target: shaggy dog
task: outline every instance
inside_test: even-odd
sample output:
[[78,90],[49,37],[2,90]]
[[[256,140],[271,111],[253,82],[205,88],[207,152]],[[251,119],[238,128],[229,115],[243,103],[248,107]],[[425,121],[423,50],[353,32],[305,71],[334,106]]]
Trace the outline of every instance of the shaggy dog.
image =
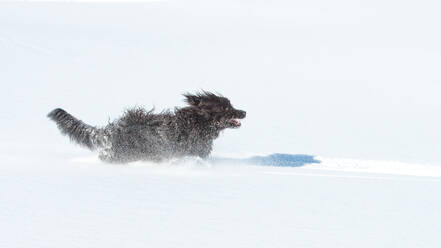
[[160,161],[166,159],[188,156],[198,156],[202,158],[207,158],[212,149],[213,140],[217,138],[222,130],[229,128],[238,128],[241,124],[237,119],[245,119],[246,111],[235,109],[227,98],[208,92],[203,91],[202,93],[192,94],[184,94],[188,106],[181,108],[177,108],[173,111],[164,111],[158,114],[153,113],[153,110],[147,111],[141,108],[128,109],[122,117],[102,128],[98,128],[84,123],[60,108],[54,109],[47,116],[56,123],[61,132],[77,143],[92,150],[98,150],[100,159],[107,162],[120,163],[142,160]]

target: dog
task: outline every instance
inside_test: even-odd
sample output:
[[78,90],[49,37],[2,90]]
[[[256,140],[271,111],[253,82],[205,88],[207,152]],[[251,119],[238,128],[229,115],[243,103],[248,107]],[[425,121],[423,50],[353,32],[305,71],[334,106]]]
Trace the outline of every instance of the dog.
[[74,142],[91,150],[98,150],[100,159],[106,162],[115,163],[125,163],[142,160],[159,162],[165,160],[189,156],[197,156],[203,159],[207,158],[212,151],[213,141],[219,136],[220,132],[228,128],[238,128],[242,125],[239,120],[246,117],[246,111],[236,109],[232,106],[228,98],[206,91],[194,94],[187,93],[183,95],[188,106],[181,108],[176,107],[174,111],[166,110],[159,113],[154,113],[154,109],[148,111],[142,108],[133,108],[128,110],[118,119],[101,128],[88,125],[60,108],[55,109],[47,115],[51,120],[55,121],[62,134],[67,135]]

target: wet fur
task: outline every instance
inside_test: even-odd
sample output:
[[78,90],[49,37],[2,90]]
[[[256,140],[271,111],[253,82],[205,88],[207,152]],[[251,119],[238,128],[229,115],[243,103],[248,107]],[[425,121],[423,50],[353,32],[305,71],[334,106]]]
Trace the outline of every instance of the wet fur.
[[153,110],[147,111],[142,108],[134,108],[125,112],[122,117],[101,128],[89,125],[74,117],[62,109],[56,108],[47,115],[51,120],[55,121],[62,134],[69,136],[73,141],[92,150],[98,150],[100,159],[114,163],[123,163],[140,160],[159,161],[172,158],[187,156],[198,156],[202,158],[208,157],[212,149],[214,139],[218,137],[220,132],[227,128],[237,128],[241,124],[235,120],[245,118],[245,111],[234,109],[228,99],[219,95],[205,91],[201,93],[184,95],[188,106],[181,108],[177,108],[173,111],[166,111],[154,114]]

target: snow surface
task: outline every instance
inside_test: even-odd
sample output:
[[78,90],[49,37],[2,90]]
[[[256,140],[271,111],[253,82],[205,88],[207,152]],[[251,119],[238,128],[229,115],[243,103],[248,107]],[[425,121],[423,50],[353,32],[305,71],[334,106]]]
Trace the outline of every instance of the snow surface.
[[[441,243],[441,104],[440,91],[441,45],[439,2],[367,1],[226,1],[150,1],[146,3],[26,3],[0,2],[0,114],[2,137],[0,144],[0,247],[259,247],[439,247]],[[160,109],[183,105],[180,94],[200,89],[217,91],[230,98],[234,106],[248,111],[240,129],[225,131],[215,143],[213,156],[207,161],[191,158],[159,164],[140,162],[124,165],[111,165],[100,162],[95,154],[70,143],[45,116],[54,107],[62,107],[89,124],[102,125],[119,116],[124,108],[136,105]]]
[[[41,157],[21,157],[17,154],[10,159],[2,158],[3,163],[0,169],[0,247],[228,247],[437,247],[441,242],[441,216],[439,191],[441,187],[441,176],[438,169],[438,176],[406,176],[395,173],[384,174],[360,172],[353,163],[353,172],[329,171],[326,164],[308,164],[298,167],[256,166],[238,163],[214,163],[192,159],[161,164],[135,163],[126,166],[103,164],[94,157],[56,156],[45,154]],[[420,168],[422,173],[426,173],[426,168]],[[371,163],[375,169],[377,163]]]

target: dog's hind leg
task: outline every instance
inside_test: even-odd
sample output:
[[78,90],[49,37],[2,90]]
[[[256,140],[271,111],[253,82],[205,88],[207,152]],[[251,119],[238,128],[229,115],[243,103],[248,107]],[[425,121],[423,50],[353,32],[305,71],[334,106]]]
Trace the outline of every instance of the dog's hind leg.
[[110,137],[106,135],[102,135],[100,140],[99,157],[102,161],[108,162],[110,163],[119,161],[118,160],[114,153],[111,142],[108,141],[108,137]]

